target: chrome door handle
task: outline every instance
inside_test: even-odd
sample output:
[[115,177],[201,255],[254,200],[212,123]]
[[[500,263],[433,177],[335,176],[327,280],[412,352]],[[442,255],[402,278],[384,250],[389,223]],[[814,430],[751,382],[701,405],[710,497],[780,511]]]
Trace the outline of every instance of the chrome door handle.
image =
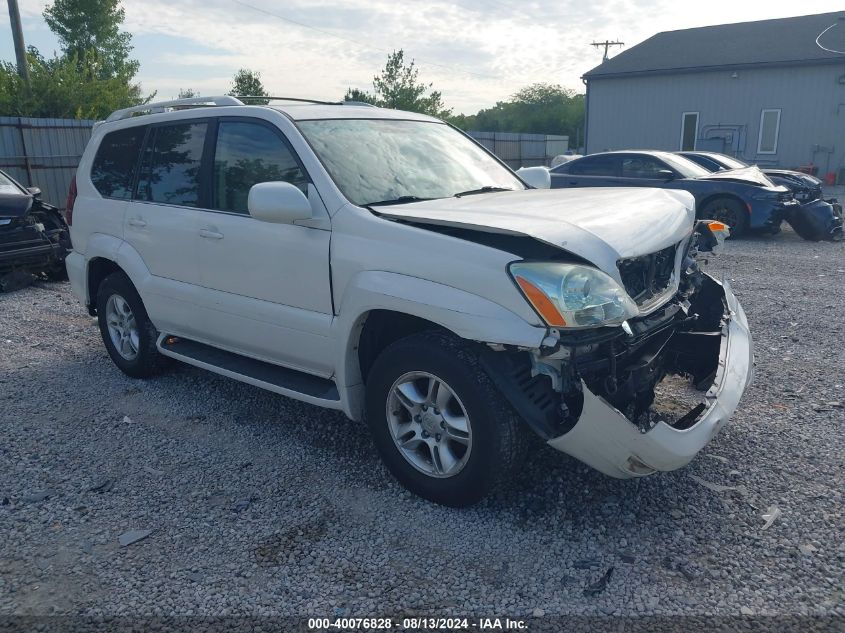
[[223,239],[224,235],[218,232],[206,229],[200,229],[199,234],[201,237],[211,239]]
[[139,218],[130,218],[127,223],[131,226],[141,228],[141,227],[145,227],[147,224],[143,219]]

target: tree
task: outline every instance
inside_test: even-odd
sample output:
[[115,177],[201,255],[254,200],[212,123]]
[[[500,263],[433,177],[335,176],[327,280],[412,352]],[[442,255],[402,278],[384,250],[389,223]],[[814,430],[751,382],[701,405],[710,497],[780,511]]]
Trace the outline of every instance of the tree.
[[131,34],[119,31],[126,15],[118,0],[55,0],[53,4],[45,9],[43,15],[50,29],[57,35],[64,55],[69,58],[74,57],[80,66],[96,71],[98,79],[105,79],[113,77],[125,77],[128,81],[138,73],[139,62],[129,59]]
[[355,88],[348,88],[343,100],[356,102],[367,103],[374,105],[378,104],[375,96],[365,91]]
[[458,115],[450,118],[450,122],[463,129],[497,132],[513,132],[568,135],[574,144],[581,133],[583,124],[585,100],[584,95],[558,85],[538,83],[522,88],[507,101],[497,102],[494,107],[480,110],[476,115]]
[[183,99],[201,97],[200,93],[190,88],[184,89],[180,88],[177,97],[179,99]]
[[19,76],[13,63],[0,62],[0,114],[17,116],[103,119],[115,110],[147,102],[152,96],[145,98],[141,97],[140,86],[128,83],[123,77],[99,78],[100,70],[92,55],[81,60],[74,55],[45,59],[34,47],[30,47],[28,53],[30,80],[29,88]]
[[348,89],[345,100],[361,101],[384,107],[423,113],[438,117],[448,117],[452,111],[444,106],[441,92],[433,90],[433,84],[422,84],[418,78],[419,72],[412,59],[406,66],[404,51],[400,49],[389,54],[386,64],[380,75],[376,75],[373,80],[374,94],[358,89]]
[[[232,96],[269,96],[269,93],[265,91],[264,87],[260,79],[261,73],[243,68],[237,71],[233,78],[233,84],[228,94]],[[254,103],[266,105],[270,101],[263,99],[250,100],[250,103]]]

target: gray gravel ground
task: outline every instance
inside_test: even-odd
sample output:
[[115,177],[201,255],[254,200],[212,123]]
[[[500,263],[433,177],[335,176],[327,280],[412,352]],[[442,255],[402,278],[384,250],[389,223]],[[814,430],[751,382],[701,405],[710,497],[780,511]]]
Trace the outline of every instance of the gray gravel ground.
[[[804,242],[787,229],[779,236],[734,242],[709,268],[729,277],[748,314],[756,340],[757,376],[732,423],[685,469],[636,481],[612,480],[548,448],[540,452],[510,486],[474,508],[457,510],[435,506],[400,489],[379,462],[366,429],[343,417],[183,365],[149,382],[127,378],[110,363],[93,322],[73,299],[66,284],[40,284],[0,298],[0,614],[195,614],[398,615],[414,612],[525,616],[544,614],[832,614],[845,617],[843,468],[845,244]],[[606,589],[588,597],[583,591],[613,567]],[[129,530],[152,531],[144,538],[123,547],[118,538]],[[767,530],[762,515],[773,506],[781,511]]]

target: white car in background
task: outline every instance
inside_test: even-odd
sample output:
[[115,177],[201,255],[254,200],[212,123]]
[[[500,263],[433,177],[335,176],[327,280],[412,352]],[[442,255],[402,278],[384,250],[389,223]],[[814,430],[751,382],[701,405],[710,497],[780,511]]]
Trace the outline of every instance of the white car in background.
[[[516,174],[472,139],[438,120],[420,114],[344,104],[300,103],[253,107],[231,97],[186,99],[118,111],[95,128],[68,197],[73,250],[66,262],[74,293],[98,319],[104,344],[116,366],[132,377],[153,376],[172,358],[367,422],[384,463],[405,487],[433,501],[458,506],[475,502],[519,467],[527,432],[613,477],[633,477],[684,466],[733,414],[752,374],[751,340],[744,312],[728,287],[698,270],[697,254],[712,249],[721,227],[696,221],[690,194],[651,189],[531,190],[528,180],[548,187],[548,170],[537,168]],[[659,395],[668,376],[681,383],[685,407],[675,402],[662,414]]]

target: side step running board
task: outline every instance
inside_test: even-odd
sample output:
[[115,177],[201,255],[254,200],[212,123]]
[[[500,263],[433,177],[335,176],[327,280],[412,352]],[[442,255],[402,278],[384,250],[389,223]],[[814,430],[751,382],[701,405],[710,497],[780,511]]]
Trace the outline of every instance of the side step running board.
[[157,347],[162,354],[192,365],[283,395],[328,408],[341,409],[341,403],[336,385],[332,380],[319,377],[219,349],[209,345],[183,338],[162,334],[157,341]]

